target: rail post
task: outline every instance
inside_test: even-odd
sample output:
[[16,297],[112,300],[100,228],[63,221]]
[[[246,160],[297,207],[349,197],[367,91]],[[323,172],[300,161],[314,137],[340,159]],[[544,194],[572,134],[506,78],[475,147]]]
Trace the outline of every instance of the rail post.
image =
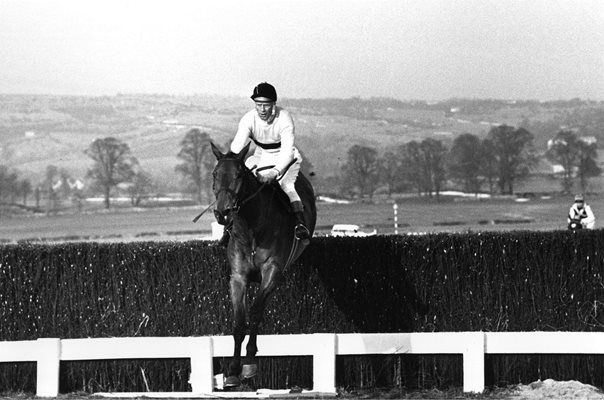
[[463,356],[463,391],[479,393],[484,391],[485,380],[484,375],[485,341],[485,336],[484,332],[468,332],[464,334],[466,337],[464,341]]
[[328,333],[312,334],[315,339],[313,355],[313,391],[331,393],[335,393],[336,359],[337,335]]
[[214,384],[213,381],[213,343],[211,337],[197,337],[192,341],[194,350],[191,355],[191,372],[189,382],[192,388],[192,393],[212,393]]
[[57,397],[59,392],[59,375],[61,352],[61,340],[58,338],[41,338],[36,340],[37,348],[37,380],[36,395],[39,397]]

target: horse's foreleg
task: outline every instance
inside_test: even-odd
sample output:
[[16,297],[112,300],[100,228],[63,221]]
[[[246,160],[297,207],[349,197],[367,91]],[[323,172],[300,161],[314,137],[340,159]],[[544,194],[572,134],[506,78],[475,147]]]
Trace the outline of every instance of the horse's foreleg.
[[242,343],[245,337],[246,331],[246,281],[241,277],[236,275],[231,277],[230,284],[230,292],[234,315],[233,331],[234,343],[234,351],[233,358],[229,365],[228,375],[224,385],[231,386],[236,386],[240,385],[239,376],[241,372],[241,353]]
[[270,296],[274,291],[281,277],[279,267],[273,263],[264,268],[262,276],[261,284],[250,310],[249,322],[250,326],[249,339],[246,348],[246,357],[244,361],[242,374],[244,378],[251,378],[257,374],[257,362],[255,357],[258,351],[257,344],[257,338],[259,326],[263,319],[266,304]]

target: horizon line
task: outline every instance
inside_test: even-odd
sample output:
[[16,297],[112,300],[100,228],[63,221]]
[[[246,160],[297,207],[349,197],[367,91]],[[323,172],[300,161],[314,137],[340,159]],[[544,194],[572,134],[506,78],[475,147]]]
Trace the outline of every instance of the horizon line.
[[[404,103],[423,102],[430,105],[455,101],[496,101],[507,102],[511,104],[518,102],[533,102],[542,103],[567,102],[578,101],[590,103],[604,103],[604,98],[598,99],[576,97],[560,98],[553,99],[494,97],[452,97],[444,98],[439,100],[411,98],[405,99],[388,96],[377,96],[364,97],[357,95],[345,97],[310,97],[306,96],[298,97],[283,97],[282,100],[349,100],[358,99],[366,101],[375,100],[390,100]],[[14,92],[8,93],[0,92],[0,97],[18,96],[23,97],[84,97],[91,98],[114,97],[141,96],[190,97],[215,97],[228,98],[249,99],[244,95],[205,93],[178,93],[156,92],[118,92],[111,94],[74,94],[52,93],[23,93]]]

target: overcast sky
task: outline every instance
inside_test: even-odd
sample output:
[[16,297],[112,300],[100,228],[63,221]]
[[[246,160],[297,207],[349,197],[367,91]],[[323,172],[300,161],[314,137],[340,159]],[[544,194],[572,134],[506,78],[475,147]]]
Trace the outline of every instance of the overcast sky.
[[221,1],[189,0],[0,0],[0,93],[22,93],[96,95],[123,93],[210,94],[248,96],[256,82],[267,81],[274,83],[281,97],[363,97],[384,96],[402,99],[440,100],[454,97],[549,100],[575,98],[604,100],[604,0],[299,0]]

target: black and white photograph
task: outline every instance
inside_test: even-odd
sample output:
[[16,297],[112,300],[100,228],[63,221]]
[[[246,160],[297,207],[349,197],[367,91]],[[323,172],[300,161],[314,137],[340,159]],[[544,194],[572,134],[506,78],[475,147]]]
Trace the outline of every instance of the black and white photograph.
[[0,400],[129,398],[322,399],[604,399],[604,55],[604,1],[593,0],[0,0]]

